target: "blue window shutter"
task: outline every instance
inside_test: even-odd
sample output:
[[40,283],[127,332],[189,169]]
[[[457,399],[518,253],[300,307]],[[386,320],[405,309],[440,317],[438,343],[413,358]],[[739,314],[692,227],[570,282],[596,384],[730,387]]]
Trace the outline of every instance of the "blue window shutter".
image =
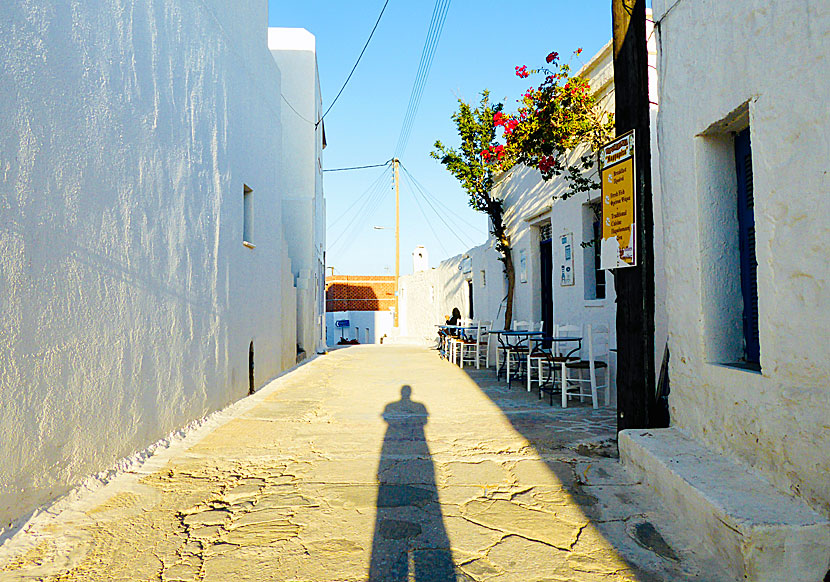
[[737,206],[739,231],[741,280],[741,287],[744,305],[743,322],[745,345],[745,356],[748,363],[758,364],[760,360],[758,298],[757,285],[757,265],[755,243],[754,200],[751,148],[749,130],[748,128],[735,135],[735,152],[737,183]]

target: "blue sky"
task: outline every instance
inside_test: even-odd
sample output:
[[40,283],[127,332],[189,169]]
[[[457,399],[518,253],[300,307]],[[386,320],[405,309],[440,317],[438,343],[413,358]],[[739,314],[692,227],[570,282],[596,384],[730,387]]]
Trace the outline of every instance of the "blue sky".
[[[565,55],[583,47],[582,61],[586,61],[611,39],[610,0],[582,0],[515,1],[509,5],[485,1],[455,0],[450,7],[408,145],[399,159],[436,202],[431,202],[444,218],[443,222],[404,176],[401,193],[401,274],[412,272],[411,252],[418,243],[427,246],[431,266],[486,240],[486,218],[468,207],[466,194],[442,165],[428,156],[437,138],[449,145],[457,145],[457,134],[450,118],[459,98],[473,102],[483,89],[489,89],[493,100],[504,102],[507,110],[515,109],[515,101],[533,80],[515,77],[515,65],[539,66],[551,50]],[[401,128],[435,4],[426,0],[390,0],[376,33],[348,86],[325,120],[328,145],[323,156],[324,169],[385,163],[392,157]],[[337,274],[394,274],[394,230],[375,230],[373,226],[394,227],[394,191],[389,173],[380,168],[347,172],[327,172],[323,177],[328,210],[327,265]],[[269,0],[269,26],[304,27],[316,36],[320,78],[324,110],[330,104],[351,69],[383,5],[383,0],[319,1],[282,3]]]

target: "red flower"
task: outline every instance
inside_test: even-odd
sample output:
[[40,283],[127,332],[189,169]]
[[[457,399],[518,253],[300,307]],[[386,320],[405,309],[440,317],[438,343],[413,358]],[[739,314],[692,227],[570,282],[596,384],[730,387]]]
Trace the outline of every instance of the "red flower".
[[552,52],[547,55],[546,60],[547,63],[551,63],[554,61],[558,58],[558,53],[556,52]]
[[578,48],[575,52],[576,55],[582,54],[581,53],[583,49],[582,48]]
[[516,73],[517,76],[521,78],[525,78],[529,76],[529,73],[527,72],[527,68],[528,67],[524,66],[518,67],[519,66],[515,67]]

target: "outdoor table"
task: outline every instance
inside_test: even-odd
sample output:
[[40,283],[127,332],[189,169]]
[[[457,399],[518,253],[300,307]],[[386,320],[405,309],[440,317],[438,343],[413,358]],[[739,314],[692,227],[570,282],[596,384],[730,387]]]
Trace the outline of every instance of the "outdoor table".
[[[533,336],[544,336],[543,332],[539,331],[517,330],[491,330],[487,333],[497,334],[497,338],[500,350],[504,351],[506,360],[508,350],[515,350],[527,344],[529,338]],[[496,376],[500,379],[501,366],[497,357],[496,366]],[[508,375],[508,386],[510,383],[510,379]]]
[[[548,352],[544,345],[549,343],[553,344],[573,342],[578,345],[567,353],[564,357],[569,358],[575,353],[580,352],[582,345],[582,337],[578,336],[542,336],[540,337],[530,337],[531,346],[527,360],[527,391],[531,392],[531,382],[530,378],[531,368],[531,358],[534,353],[541,355]],[[540,395],[544,384],[545,386],[553,375],[553,371],[551,368],[551,376],[543,383],[540,373],[539,381]],[[551,344],[551,354],[553,347]]]

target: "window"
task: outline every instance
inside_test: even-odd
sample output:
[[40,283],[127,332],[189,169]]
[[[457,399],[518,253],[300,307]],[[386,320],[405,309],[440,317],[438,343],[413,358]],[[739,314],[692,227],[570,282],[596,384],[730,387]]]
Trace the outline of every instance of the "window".
[[749,106],[747,101],[724,119],[713,124],[697,137],[695,159],[697,176],[701,265],[701,300],[704,313],[704,337],[707,356],[709,362],[760,371],[759,315],[755,235],[754,196]]
[[486,285],[486,270],[480,270],[480,275],[481,287],[485,287]]
[[606,298],[606,284],[605,271],[600,269],[600,245],[599,241],[601,236],[601,209],[599,201],[583,204],[583,239],[584,299],[589,300],[601,300]]
[[253,235],[253,190],[243,183],[243,245],[250,248],[254,248]]

